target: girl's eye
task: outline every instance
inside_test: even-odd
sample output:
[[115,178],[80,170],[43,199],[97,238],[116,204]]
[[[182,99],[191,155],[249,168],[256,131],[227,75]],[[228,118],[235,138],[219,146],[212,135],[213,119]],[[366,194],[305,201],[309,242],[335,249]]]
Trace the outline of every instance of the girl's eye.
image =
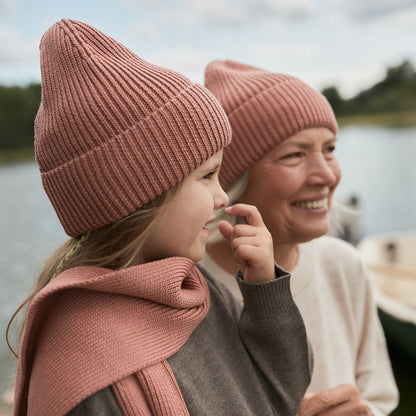
[[202,177],[204,178],[202,179],[208,179],[208,180],[212,178],[212,177],[215,173],[215,171],[211,171],[213,172],[210,172]]

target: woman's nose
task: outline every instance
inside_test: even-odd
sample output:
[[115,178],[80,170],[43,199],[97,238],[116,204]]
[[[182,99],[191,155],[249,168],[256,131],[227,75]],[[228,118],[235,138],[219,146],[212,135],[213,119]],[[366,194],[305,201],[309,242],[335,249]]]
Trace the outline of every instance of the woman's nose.
[[317,185],[332,186],[336,184],[338,180],[338,176],[339,168],[337,161],[332,159],[331,163],[327,160],[324,155],[320,154],[313,157],[310,162],[310,172],[308,176],[308,180],[310,185]]

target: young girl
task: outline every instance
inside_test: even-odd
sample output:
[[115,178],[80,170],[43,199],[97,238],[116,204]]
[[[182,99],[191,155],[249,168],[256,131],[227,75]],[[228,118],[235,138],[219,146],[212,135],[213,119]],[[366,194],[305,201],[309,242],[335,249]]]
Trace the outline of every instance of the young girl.
[[41,40],[42,100],[35,122],[35,148],[43,185],[67,234],[71,237],[51,258],[42,272],[30,302],[19,353],[14,408],[14,415],[256,415],[292,415],[296,413],[310,379],[309,349],[303,322],[290,294],[288,274],[274,264],[272,240],[256,208],[241,203],[226,209],[228,214],[246,217],[247,224],[233,227],[225,221],[218,226],[231,247],[240,270],[237,277],[244,300],[244,310],[240,308],[226,289],[194,266],[204,255],[209,232],[205,226],[215,220],[217,210],[228,204],[228,198],[217,182],[223,147],[230,142],[231,134],[227,118],[215,98],[203,87],[172,71],[149,64],[120,44],[91,26],[71,20],[61,20],[48,30]]

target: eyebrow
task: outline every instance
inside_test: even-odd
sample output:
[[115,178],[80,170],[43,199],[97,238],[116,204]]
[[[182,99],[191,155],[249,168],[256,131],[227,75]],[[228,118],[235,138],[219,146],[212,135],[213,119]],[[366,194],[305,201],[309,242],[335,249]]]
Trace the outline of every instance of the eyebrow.
[[202,172],[207,172],[216,171],[221,167],[221,163],[217,163],[214,165],[208,165],[202,168],[204,169],[200,171]]
[[217,163],[217,164],[214,165],[216,166],[208,167],[207,168],[208,170],[213,171],[214,171],[220,168],[221,167],[221,163]]
[[[287,146],[284,147],[294,146],[301,147],[299,148],[305,149],[309,148],[313,146],[313,143],[310,143],[298,141],[292,141],[288,142],[283,142],[283,144]],[[323,145],[326,145],[332,142],[336,142],[338,140],[337,137],[333,137],[328,139],[323,142]]]

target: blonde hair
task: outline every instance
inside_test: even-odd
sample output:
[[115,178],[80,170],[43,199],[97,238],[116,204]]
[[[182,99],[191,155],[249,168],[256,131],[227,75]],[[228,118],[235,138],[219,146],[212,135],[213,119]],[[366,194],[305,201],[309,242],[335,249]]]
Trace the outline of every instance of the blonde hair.
[[[168,212],[170,204],[180,184],[178,184],[161,195],[127,216],[115,222],[91,231],[79,236],[70,238],[60,245],[46,262],[38,277],[32,292],[15,311],[8,324],[6,332],[6,341],[11,351],[17,358],[17,354],[9,343],[9,334],[12,322],[21,311],[28,306],[39,291],[43,288],[57,275],[68,269],[80,266],[92,266],[108,268],[114,270],[120,270],[143,262],[143,247],[151,232],[163,222]],[[18,336],[21,340],[25,319],[20,328]]]
[[[234,183],[230,188],[227,193],[229,200],[229,206],[237,203],[247,186],[249,179],[249,169],[247,169]],[[231,216],[226,215],[224,209],[221,209],[218,213],[217,220],[209,225],[209,229],[211,233],[210,242],[215,243],[220,241],[224,238],[218,229],[218,223],[222,220],[226,220],[233,226],[242,221],[239,217]]]

